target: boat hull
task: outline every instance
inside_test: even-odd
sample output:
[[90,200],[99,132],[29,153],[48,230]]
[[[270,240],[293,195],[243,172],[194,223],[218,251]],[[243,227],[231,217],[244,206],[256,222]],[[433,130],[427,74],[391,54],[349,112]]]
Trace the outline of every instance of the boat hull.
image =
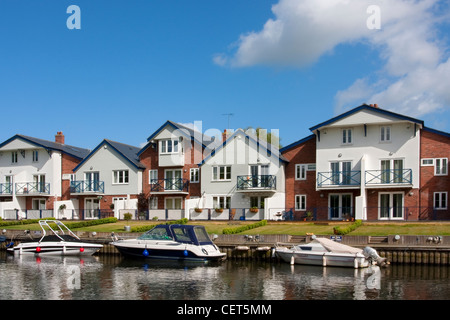
[[118,251],[125,256],[144,259],[184,260],[189,261],[220,261],[226,259],[226,254],[221,252],[213,245],[201,245],[203,246],[181,244],[176,242],[164,244],[160,244],[143,241],[130,241],[125,240],[121,241],[117,241],[112,243],[118,250]]
[[306,265],[329,266],[343,267],[360,268],[368,267],[370,264],[368,260],[361,254],[346,254],[342,253],[322,252],[310,252],[300,251],[284,248],[280,248],[275,251],[278,257],[285,262],[290,263]]
[[19,244],[12,248],[8,248],[7,251],[12,254],[17,255],[52,256],[87,256],[92,255],[99,251],[104,245],[97,244],[78,242],[62,242],[27,242]]

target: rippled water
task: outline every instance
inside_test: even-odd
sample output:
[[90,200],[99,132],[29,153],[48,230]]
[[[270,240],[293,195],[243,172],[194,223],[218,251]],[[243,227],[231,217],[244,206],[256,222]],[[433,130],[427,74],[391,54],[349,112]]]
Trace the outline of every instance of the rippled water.
[[127,259],[117,256],[108,256],[83,258],[55,257],[14,257],[0,251],[0,300],[8,299],[21,300],[25,299],[100,300],[115,300],[119,299],[136,300],[310,300],[338,299],[359,300],[450,300],[450,272],[449,267],[408,265],[392,265],[387,268],[374,268],[358,269],[291,265],[283,263],[231,261],[210,265],[173,262],[159,262]]

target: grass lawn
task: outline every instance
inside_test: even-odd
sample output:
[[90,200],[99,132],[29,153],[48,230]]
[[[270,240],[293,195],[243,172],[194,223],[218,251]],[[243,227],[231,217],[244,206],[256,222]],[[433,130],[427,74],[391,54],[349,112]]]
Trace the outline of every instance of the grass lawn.
[[[450,222],[362,222],[364,224],[348,235],[365,235],[380,236],[397,234],[402,235],[450,235]],[[327,223],[301,222],[279,222],[269,221],[267,225],[257,228],[245,231],[241,234],[247,234],[251,235],[258,234],[278,234],[303,235],[310,233],[321,235],[332,235],[334,226],[345,226],[351,224],[351,222],[331,222]],[[75,229],[76,231],[97,232],[124,232],[124,226],[129,224],[132,228],[139,226],[154,225],[164,223],[164,221],[125,221],[121,220],[117,222]],[[238,221],[231,223],[227,221],[190,221],[189,224],[204,225],[208,233],[213,234],[222,234],[223,229],[228,228],[232,228],[254,223],[254,221]],[[33,230],[40,230],[39,224],[31,224],[29,225],[10,226],[6,229]]]

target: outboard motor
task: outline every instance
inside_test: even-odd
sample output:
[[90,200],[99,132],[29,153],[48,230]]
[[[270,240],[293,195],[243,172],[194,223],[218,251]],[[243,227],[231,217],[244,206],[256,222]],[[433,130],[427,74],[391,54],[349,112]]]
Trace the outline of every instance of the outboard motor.
[[374,261],[378,266],[382,267],[388,264],[389,264],[386,258],[383,258],[379,256],[376,250],[370,247],[365,247],[363,251],[363,255],[374,264]]

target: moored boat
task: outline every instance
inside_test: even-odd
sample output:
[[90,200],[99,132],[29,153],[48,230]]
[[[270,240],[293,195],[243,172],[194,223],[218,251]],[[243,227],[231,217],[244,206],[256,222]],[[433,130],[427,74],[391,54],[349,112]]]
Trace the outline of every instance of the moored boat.
[[179,260],[204,261],[217,261],[226,259],[226,254],[221,252],[216,245],[212,242],[203,226],[199,225],[182,225],[178,224],[168,225],[158,225],[135,239],[116,239],[112,243],[123,255],[131,257],[156,259]]
[[[7,252],[16,255],[25,255],[48,256],[52,255],[73,256],[81,256],[92,255],[101,249],[103,245],[99,244],[84,242],[65,225],[60,220],[40,220],[39,224],[42,230],[42,237],[37,241],[22,242],[14,246],[7,248]],[[50,226],[53,224],[58,227],[59,230],[55,230]]]
[[279,258],[286,262],[293,264],[315,265],[324,266],[333,266],[359,268],[369,267],[371,265],[376,265],[383,266],[387,263],[385,259],[379,256],[375,249],[368,247],[361,249],[338,243],[332,240],[324,238],[316,238],[309,243],[300,245],[296,245],[290,248],[284,247],[278,247],[275,252]]

